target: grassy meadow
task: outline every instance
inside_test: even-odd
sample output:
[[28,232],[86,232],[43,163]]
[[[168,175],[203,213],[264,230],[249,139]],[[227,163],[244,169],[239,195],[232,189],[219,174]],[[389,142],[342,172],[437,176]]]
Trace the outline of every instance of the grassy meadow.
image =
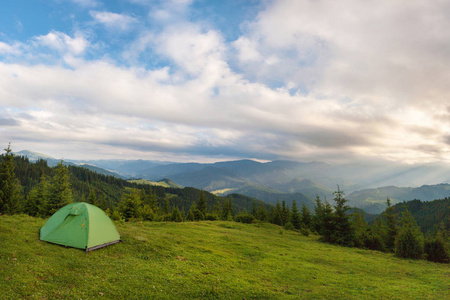
[[422,260],[405,260],[380,252],[335,246],[319,242],[317,236],[305,237],[296,232],[287,231],[273,224],[244,224],[218,221],[212,222],[156,223],[115,223],[124,242],[94,251],[88,254],[81,250],[46,243],[38,240],[38,232],[45,220],[22,215],[0,216],[0,299],[212,299],[450,299],[450,269],[448,265],[432,263]]

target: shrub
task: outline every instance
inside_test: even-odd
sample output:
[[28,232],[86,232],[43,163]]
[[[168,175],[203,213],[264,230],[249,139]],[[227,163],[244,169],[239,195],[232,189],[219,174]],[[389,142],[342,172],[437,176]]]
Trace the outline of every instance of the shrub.
[[235,221],[238,222],[252,224],[255,219],[256,218],[252,215],[244,212],[245,213],[240,213],[235,217]]
[[364,247],[371,250],[385,251],[385,247],[383,241],[383,239],[378,235],[369,231],[365,236],[364,239]]
[[114,210],[111,215],[111,219],[117,221],[122,219],[122,216],[118,210]]
[[219,219],[218,215],[210,213],[207,213],[205,216],[205,220],[211,221],[215,221]]
[[445,244],[443,240],[442,239],[437,237],[433,237],[426,240],[424,246],[424,250],[426,254],[426,259],[430,261],[442,263],[449,263],[450,258],[448,253],[445,248]]
[[310,233],[310,229],[307,227],[301,227],[300,229],[300,233],[304,236],[309,236]]
[[291,223],[293,222],[287,222],[284,226],[285,229],[288,230],[294,230],[295,228],[293,224]]

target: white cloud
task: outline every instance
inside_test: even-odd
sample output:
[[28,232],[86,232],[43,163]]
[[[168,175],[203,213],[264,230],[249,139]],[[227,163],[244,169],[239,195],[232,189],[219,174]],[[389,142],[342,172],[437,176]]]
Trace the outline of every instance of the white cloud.
[[118,29],[124,31],[129,29],[132,24],[137,22],[137,19],[128,15],[109,12],[103,11],[90,11],[90,15],[94,18],[96,22],[100,23],[111,29]]
[[38,44],[42,46],[48,47],[57,51],[62,54],[67,53],[76,56],[82,55],[85,51],[89,44],[89,43],[80,33],[76,33],[73,38],[64,33],[56,31],[52,31],[46,35],[41,36],[37,36],[35,39]]
[[[248,24],[246,35],[235,42],[243,68],[249,72],[249,76],[268,81],[279,78],[285,81],[308,82],[308,88],[326,95],[342,95],[353,98],[358,98],[364,95],[375,95],[379,98],[395,97],[399,101],[415,100],[420,103],[423,98],[443,93],[448,94],[449,74],[442,68],[449,63],[450,57],[447,50],[450,46],[450,32],[444,29],[450,26],[450,20],[446,17],[450,11],[450,5],[444,1],[377,1],[331,1],[283,0],[274,2],[265,11],[261,12],[255,22]],[[253,60],[241,54],[248,53],[249,44],[253,51],[264,57],[258,61],[263,68],[252,65]],[[272,66],[268,66],[273,57],[278,58]]]
[[[88,60],[83,56],[91,44],[80,33],[72,36],[57,31],[35,38],[36,44],[53,49],[68,61],[67,55],[79,59],[68,68],[44,64],[0,63],[0,103],[10,111],[4,117],[12,126],[2,129],[2,137],[45,142],[58,139],[61,151],[92,149],[97,145],[102,154],[117,152],[142,157],[146,155],[185,157],[196,155],[272,158],[281,157],[307,159],[349,159],[356,157],[379,157],[405,161],[450,160],[449,139],[450,132],[449,73],[444,69],[450,64],[448,23],[446,7],[443,2],[362,1],[291,1],[283,0],[270,3],[253,22],[245,23],[243,35],[232,43],[227,43],[219,30],[204,24],[195,24],[183,18],[173,23],[166,21],[177,15],[186,16],[188,7],[185,3],[178,11],[174,1],[156,8],[161,27],[140,32],[137,39],[124,47],[128,65],[122,67],[108,57]],[[90,12],[97,21],[111,27],[116,26],[124,15],[100,12]],[[143,67],[147,62],[141,60],[144,55],[168,64],[148,70]],[[2,43],[0,52],[12,53],[14,46]],[[239,68],[230,67],[236,61]]]
[[20,46],[18,43],[12,45],[2,42],[0,42],[0,55],[10,55],[8,54],[18,55],[21,53]]

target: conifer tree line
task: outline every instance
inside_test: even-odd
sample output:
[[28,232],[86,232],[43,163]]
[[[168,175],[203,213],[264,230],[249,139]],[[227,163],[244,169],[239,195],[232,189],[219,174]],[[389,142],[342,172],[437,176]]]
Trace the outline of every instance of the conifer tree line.
[[338,187],[334,194],[333,205],[317,196],[313,212],[303,203],[298,207],[294,199],[290,208],[284,200],[273,205],[268,205],[256,200],[247,204],[248,209],[237,209],[236,195],[225,197],[218,197],[206,192],[192,188],[176,189],[133,184],[110,176],[101,175],[79,167],[65,166],[62,160],[55,168],[48,168],[46,161],[40,160],[31,164],[26,157],[14,157],[9,144],[0,158],[0,214],[9,214],[24,213],[37,217],[48,217],[64,206],[75,201],[87,202],[102,208],[114,220],[170,221],[174,222],[212,220],[226,220],[246,223],[269,222],[283,227],[287,230],[294,230],[306,236],[312,233],[320,235],[323,242],[350,247],[356,247],[395,253],[397,256],[416,259],[425,258],[434,262],[449,263],[449,234],[445,224],[441,223],[433,235],[424,236],[411,213],[406,209],[400,214],[395,211],[389,198],[386,200],[387,208],[370,226],[361,211],[356,210],[350,215],[344,192]]

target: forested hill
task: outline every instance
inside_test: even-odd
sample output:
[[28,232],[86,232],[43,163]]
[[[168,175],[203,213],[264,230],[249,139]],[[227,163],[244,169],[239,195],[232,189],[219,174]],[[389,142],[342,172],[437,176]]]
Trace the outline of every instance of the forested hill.
[[[127,181],[116,177],[100,174],[83,167],[77,166],[68,166],[70,182],[74,201],[81,202],[79,201],[93,202],[104,210],[110,209],[111,211],[117,208],[124,195],[129,194],[132,188],[135,188],[145,195],[156,198],[157,206],[162,207],[167,204],[167,199],[170,208],[177,207],[183,212],[187,212],[199,198],[202,191],[194,188],[169,188],[161,186],[155,186]],[[55,174],[56,167],[49,167],[45,160],[39,159],[34,163],[29,161],[28,158],[21,156],[14,156],[15,169],[15,173],[21,185],[21,200],[24,206],[30,191],[38,185],[41,180],[42,176],[50,178]],[[206,200],[208,210],[212,211],[217,208],[220,204],[226,200],[231,199],[234,213],[245,210],[250,211],[256,206],[263,206],[267,209],[271,206],[254,198],[241,195],[233,195],[233,197],[222,197],[203,191],[203,195]]]
[[450,231],[450,198],[447,198],[424,202],[419,200],[414,200],[406,202],[399,203],[394,206],[394,213],[399,215],[407,209],[413,216],[419,226],[424,233],[431,232],[435,230],[437,225],[443,222],[446,229]]

